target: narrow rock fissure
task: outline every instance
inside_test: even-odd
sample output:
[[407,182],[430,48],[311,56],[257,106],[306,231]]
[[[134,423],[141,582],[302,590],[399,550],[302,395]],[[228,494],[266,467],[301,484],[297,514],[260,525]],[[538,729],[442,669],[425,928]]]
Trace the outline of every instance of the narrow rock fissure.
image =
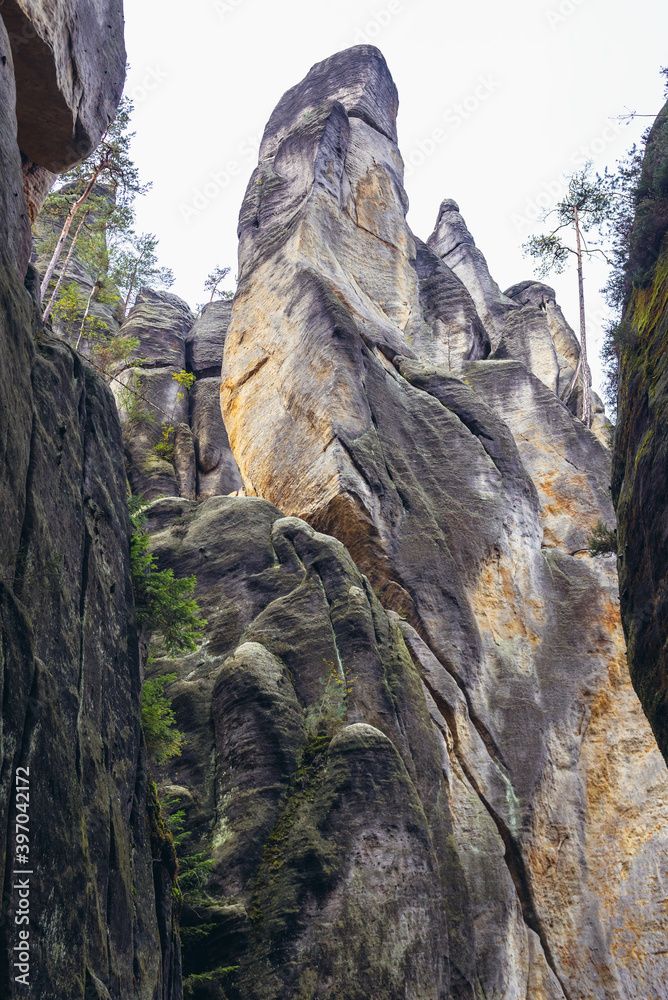
[[520,848],[507,826],[483,793],[467,764],[461,749],[459,737],[453,711],[439,692],[423,676],[423,681],[443,718],[452,736],[453,748],[458,762],[468,782],[494,823],[504,846],[504,859],[515,888],[522,912],[524,922],[539,938],[547,963],[560,984],[566,1000],[570,999],[563,982],[556,968],[547,937],[536,911],[529,877]]

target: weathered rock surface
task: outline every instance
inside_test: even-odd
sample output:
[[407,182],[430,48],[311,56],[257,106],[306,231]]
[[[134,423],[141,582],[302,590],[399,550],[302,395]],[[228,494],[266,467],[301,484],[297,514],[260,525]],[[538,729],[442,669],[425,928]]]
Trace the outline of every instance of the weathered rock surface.
[[[128,475],[133,492],[151,500],[161,495],[201,499],[236,492],[244,487],[230,449],[220,409],[220,368],[231,303],[224,301],[210,303],[196,320],[185,302],[171,293],[142,289],[131,312],[119,331],[120,336],[136,338],[139,344],[128,364],[116,373],[114,388],[123,423]],[[190,390],[174,377],[184,372],[196,378]]]
[[204,378],[197,380],[190,393],[191,413],[190,417],[197,463],[197,497],[202,500],[217,495],[225,495],[243,489],[243,483],[230,448],[220,409],[220,376],[213,378]]
[[435,229],[428,241],[429,246],[457,275],[469,291],[493,347],[497,346],[502,334],[507,314],[513,307],[490,274],[486,260],[470,233],[455,201],[447,198],[441,204]]
[[[185,339],[195,319],[185,302],[173,293],[142,288],[120,332],[122,336],[137,339],[138,345],[127,365],[117,372],[113,386],[122,419],[128,478],[133,492],[149,500],[159,495],[179,495],[179,478],[175,463],[176,444],[174,436],[179,425],[188,423],[187,390],[173,377],[185,369]],[[182,437],[180,451],[180,464],[188,466],[187,443]],[[172,428],[171,437],[163,436],[167,428]]]
[[[173,860],[162,850],[157,803],[152,799],[140,726],[140,658],[129,566],[129,523],[120,425],[113,398],[102,380],[66,345],[43,330],[31,289],[37,289],[36,272],[30,265],[29,213],[33,219],[50,182],[46,166],[69,165],[89,153],[114,110],[122,85],[124,61],[121,4],[7,2],[0,9],[0,510],[0,838],[2,915],[0,921],[0,994],[4,997],[44,997],[179,1000],[182,994]],[[17,827],[16,769],[29,776],[29,863],[22,871],[29,884],[29,925],[14,923],[20,904],[16,870],[25,856],[24,824]],[[29,930],[29,986],[17,980],[19,929]]]
[[206,304],[192,327],[186,342],[186,350],[188,369],[194,373],[198,379],[215,377],[220,378],[225,337],[229,323],[232,305],[231,301],[220,300]]
[[30,259],[31,247],[30,221],[23,193],[23,183],[20,151],[17,145],[17,126],[15,109],[16,99],[16,87],[13,68],[13,61],[9,38],[4,23],[0,17],[0,238],[11,263],[22,279]]
[[95,147],[116,110],[123,89],[126,56],[123,38],[123,13],[121,0],[60,0],[56,3],[47,3],[42,0],[4,0],[1,16],[10,38],[17,88],[18,146],[29,160],[57,174],[87,156]]
[[[304,703],[292,660],[299,617],[279,587],[266,610],[267,626],[248,628],[239,603],[222,624],[217,592],[212,636],[231,628],[241,644],[229,666],[234,686],[246,662],[269,685],[260,702],[276,706],[271,770],[256,785],[240,753],[267,727],[249,695],[245,711],[233,694],[234,711],[250,728],[241,745],[217,744],[217,758],[226,775],[215,812],[224,829],[208,846],[233,844],[233,831],[249,819],[236,794],[264,803],[247,842],[267,842],[251,903],[252,945],[239,963],[246,996],[369,995],[362,983],[370,953],[379,982],[394,982],[385,995],[438,995],[503,997],[638,998],[661,994],[668,970],[659,942],[665,930],[668,774],[627,676],[612,560],[586,555],[587,538],[599,519],[611,522],[606,451],[557,398],[558,361],[546,308],[480,292],[489,314],[505,317],[489,338],[497,349],[509,321],[505,359],[489,358],[466,296],[457,284],[460,307],[458,363],[447,363],[450,298],[443,293],[443,324],[427,318],[417,244],[406,224],[401,161],[394,138],[395,90],[378,51],[362,45],[323,62],[280,102],[268,125],[240,217],[240,281],[225,342],[222,395],[224,419],[246,490],[342,541],[387,608],[397,612],[424,690],[420,696],[405,672],[400,685],[416,714],[430,711],[429,746],[413,780],[433,837],[445,831],[450,857],[437,853],[446,903],[445,924],[429,923],[410,966],[401,947],[349,955],[352,974],[335,971],[337,915],[345,900],[326,801],[336,793],[338,743],[332,743],[316,793],[307,774],[284,821],[265,809],[300,772],[288,750]],[[397,731],[374,709],[368,699],[348,721],[372,726],[390,740],[412,776],[404,747],[425,725],[401,721]],[[418,833],[410,791],[386,756],[394,812],[398,869],[406,821]],[[205,600],[210,549],[194,520],[183,539]],[[412,917],[381,907],[384,941],[411,945]],[[389,846],[372,856],[357,848],[351,885],[368,886]],[[262,563],[273,574],[303,570],[282,540]],[[328,597],[330,616],[346,615],[360,583],[339,597]],[[223,908],[245,891],[241,880],[211,890]],[[347,774],[347,796],[369,796],[363,772]],[[167,563],[177,555],[164,527],[156,544]],[[271,667],[252,643],[266,645],[266,636],[277,636]],[[436,760],[448,779],[444,788],[434,777],[420,784]],[[316,931],[321,914],[332,914],[326,945]],[[248,932],[227,913],[223,921],[241,938]],[[255,598],[260,587],[256,569],[245,592]],[[427,803],[437,788],[440,811],[431,815]],[[434,962],[432,944],[440,937],[441,966]],[[274,881],[262,873],[263,863],[276,867]],[[274,903],[293,914],[286,926]],[[362,842],[384,844],[379,830]],[[536,344],[524,324],[542,332]],[[414,872],[408,881],[426,891]],[[358,653],[343,664],[358,667]]]
[[[178,950],[171,891],[155,895],[159,881],[173,882],[152,850],[147,772],[140,734],[140,665],[129,569],[129,533],[120,427],[111,395],[102,381],[65,344],[49,337],[39,324],[34,303],[3,260],[1,280],[0,387],[2,537],[0,541],[0,671],[2,675],[0,791],[3,919],[0,929],[0,992],[7,998],[25,996],[25,986],[15,981],[16,909],[18,902],[12,872],[16,852],[14,775],[17,767],[30,768],[30,858],[36,874],[30,880],[30,993],[46,997],[133,996],[171,1000],[180,996]],[[172,966],[171,979],[163,978],[163,960]]]
[[668,515],[666,507],[668,456],[667,416],[668,412],[668,257],[665,242],[668,226],[668,105],[655,120],[647,146],[639,189],[628,271],[627,303],[621,332],[618,427],[615,441],[613,487],[619,525],[619,569],[621,602],[632,680],[667,761],[668,754]]

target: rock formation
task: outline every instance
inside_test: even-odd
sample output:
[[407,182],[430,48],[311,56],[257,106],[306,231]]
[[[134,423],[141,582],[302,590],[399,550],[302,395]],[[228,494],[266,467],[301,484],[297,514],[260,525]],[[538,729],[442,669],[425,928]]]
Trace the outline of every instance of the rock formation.
[[[142,289],[118,335],[137,340],[137,346],[127,363],[119,365],[112,383],[121,414],[129,480],[133,492],[150,501],[159,496],[179,496],[200,500],[239,491],[242,482],[228,443],[219,403],[221,361],[231,305],[226,300],[209,303],[196,320],[185,302],[171,293]],[[190,390],[174,377],[184,372],[196,379]]]
[[[127,998],[178,1000],[181,994],[180,949],[173,896],[174,862],[149,782],[140,728],[141,671],[129,565],[129,524],[120,423],[110,390],[70,347],[50,335],[39,321],[34,270],[28,267],[31,249],[29,223],[49,183],[48,171],[72,164],[91,150],[116,107],[124,76],[122,13],[119,3],[6,1],[0,10],[0,417],[0,507],[3,527],[0,543],[0,856],[1,860],[0,993],[3,997]],[[29,983],[17,981],[18,914],[22,908],[15,868],[29,880]],[[16,772],[19,767],[29,769],[29,865],[20,868],[25,824],[17,826]],[[23,197],[22,174],[26,177],[30,206]]]
[[[517,285],[502,297],[479,256],[467,250],[452,269],[442,210],[434,239],[421,245],[406,226],[401,158],[395,140],[396,91],[380,52],[362,45],[321,63],[283,97],[270,118],[240,216],[240,279],[225,344],[222,403],[230,441],[249,499],[212,499],[196,510],[184,500],[160,501],[154,508],[157,552],[195,572],[209,624],[204,648],[180,664],[176,704],[193,746],[180,796],[189,803],[191,835],[214,862],[208,904],[188,953],[192,973],[239,965],[235,989],[244,997],[343,996],[642,998],[661,994],[666,980],[665,921],[668,774],[626,673],[614,561],[588,555],[588,537],[599,520],[612,525],[608,451],[559,400],[560,358],[572,362],[576,346],[549,290]],[[306,723],[329,663],[356,674],[345,724],[330,741],[310,738]]]
[[668,342],[668,246],[668,105],[657,117],[649,136],[637,196],[637,209],[630,249],[625,313],[619,332],[619,375],[618,430],[616,435],[613,486],[619,524],[619,566],[622,615],[627,637],[631,677],[663,753],[668,761],[668,549],[667,545],[668,517],[666,507],[668,456],[668,438],[666,429]]
[[[234,303],[210,303],[197,318],[177,295],[144,289],[118,332],[136,347],[112,374],[113,394],[88,363],[40,323],[28,232],[53,175],[91,150],[119,99],[124,59],[120,6],[114,2],[6,0],[0,9],[0,499],[4,528],[0,545],[0,846],[3,904],[0,926],[0,993],[10,998],[27,995],[14,978],[15,768],[31,768],[31,995],[76,1000],[480,1000],[649,1000],[665,993],[668,772],[627,675],[613,557],[589,555],[589,536],[599,521],[613,527],[604,411],[590,433],[562,401],[580,349],[549,287],[524,281],[501,293],[453,201],[443,201],[434,233],[425,244],[410,233],[396,129],[397,92],[380,51],[361,45],[322,62],[281,99],[268,124],[240,215],[240,285]],[[637,353],[625,359],[624,428],[617,451],[623,598],[633,673],[661,739],[661,552],[661,513],[652,496],[660,477],[664,262],[647,261],[647,288],[631,300]],[[196,578],[205,638],[195,651],[173,658],[156,646],[148,672],[177,675],[168,692],[186,741],[181,757],[154,769],[162,802],[148,772],[139,716],[144,658],[136,623],[129,553],[128,483],[143,498],[159,567]],[[648,199],[662,205],[664,119],[647,156]],[[641,245],[657,248],[664,232],[648,213]],[[178,833],[178,862],[164,813]],[[629,527],[641,508],[644,534]],[[74,261],[72,280],[87,281]]]

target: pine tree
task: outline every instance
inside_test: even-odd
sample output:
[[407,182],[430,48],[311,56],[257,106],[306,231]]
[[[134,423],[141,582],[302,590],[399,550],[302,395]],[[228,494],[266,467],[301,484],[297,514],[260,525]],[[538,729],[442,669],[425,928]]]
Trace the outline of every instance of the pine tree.
[[601,246],[591,241],[589,232],[599,233],[611,214],[611,200],[609,192],[599,183],[591,179],[591,164],[587,163],[583,169],[569,176],[567,195],[544,218],[555,215],[557,224],[552,231],[531,237],[523,246],[524,254],[539,260],[538,274],[544,278],[552,272],[560,273],[564,271],[570,254],[576,257],[578,284],[580,324],[580,357],[570,385],[563,400],[567,403],[579,378],[582,386],[582,419],[587,427],[591,426],[590,372],[587,359],[587,350],[583,266],[583,259],[599,255],[609,263],[609,258]]
[[[72,228],[76,224],[72,243],[78,243],[85,228],[87,216],[104,214],[102,208],[103,199],[111,194],[115,210],[119,219],[129,210],[136,194],[145,192],[150,187],[140,183],[137,169],[130,157],[130,144],[134,134],[129,131],[132,103],[128,98],[122,98],[115,118],[108,127],[95,151],[82,162],[61,175],[59,187],[47,200],[46,211],[53,216],[63,218],[41,286],[41,295],[44,300]],[[55,300],[51,295],[43,318],[47,319]]]

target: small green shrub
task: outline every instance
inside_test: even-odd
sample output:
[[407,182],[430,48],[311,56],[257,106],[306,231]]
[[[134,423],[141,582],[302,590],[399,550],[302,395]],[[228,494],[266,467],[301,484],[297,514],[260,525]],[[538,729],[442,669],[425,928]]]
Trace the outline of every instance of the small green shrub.
[[327,677],[320,677],[320,684],[323,689],[322,699],[303,710],[303,717],[306,730],[310,738],[325,737],[331,738],[334,733],[343,723],[347,710],[347,702],[356,678],[351,677],[351,670],[344,670],[338,667],[332,661],[329,665]]
[[228,966],[217,968],[205,973],[191,975],[184,979],[183,986],[183,1000],[203,1000],[214,997],[225,997],[224,988],[233,984],[235,974],[240,966]]
[[125,413],[130,424],[135,427],[139,427],[158,423],[152,411],[146,408],[147,401],[142,398],[141,391],[143,387],[143,382],[140,374],[132,372],[126,386],[120,390],[119,397],[120,404]]
[[185,735],[176,728],[176,719],[172,708],[171,701],[163,690],[176,679],[176,674],[172,673],[145,680],[142,691],[142,724],[148,755],[158,766],[180,755],[186,740]]
[[172,374],[172,379],[190,391],[196,380],[196,376],[194,374],[186,372],[185,370],[181,370]]
[[175,439],[176,431],[175,426],[162,422],[162,440],[154,446],[154,452],[161,458],[173,465],[175,460]]
[[171,655],[195,650],[203,637],[201,630],[207,622],[199,617],[199,606],[192,596],[196,581],[195,577],[177,578],[171,569],[157,571],[156,558],[149,551],[150,540],[145,528],[145,517],[136,497],[131,508],[131,520],[134,528],[130,549],[131,571],[138,625],[152,636],[158,636],[162,639],[166,652]]
[[617,552],[617,533],[616,529],[609,529],[603,522],[599,520],[592,533],[588,541],[589,553],[592,556],[606,553]]

